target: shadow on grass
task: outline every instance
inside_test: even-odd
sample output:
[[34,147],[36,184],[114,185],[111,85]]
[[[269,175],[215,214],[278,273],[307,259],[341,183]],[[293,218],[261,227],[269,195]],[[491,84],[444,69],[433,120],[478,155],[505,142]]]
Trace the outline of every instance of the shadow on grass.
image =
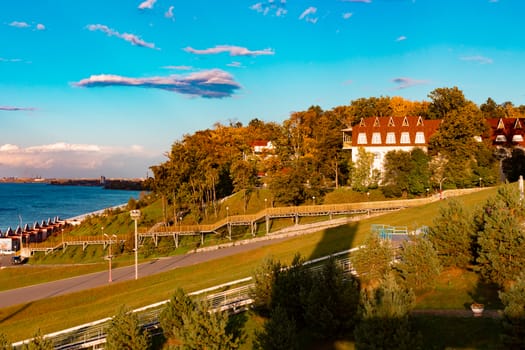
[[[486,309],[503,309],[503,305],[499,299],[498,292],[500,289],[498,285],[493,283],[486,283],[480,280],[478,280],[477,284],[473,290],[469,292],[470,297],[471,295],[472,300],[478,303],[484,304]],[[465,308],[470,309],[470,304],[465,302]]]
[[333,228],[324,229],[322,237],[310,256],[306,258],[309,260],[317,258],[339,252],[352,248],[356,241],[356,236],[359,226],[359,222],[352,222],[354,223],[347,224]]
[[32,302],[28,302],[17,309],[11,313],[0,319],[0,325],[4,322],[14,317],[18,314],[21,313],[27,309],[32,305]]
[[500,320],[492,318],[478,317],[461,317],[429,316],[426,315],[414,317],[412,323],[415,329],[420,332],[422,336],[424,349],[456,349],[460,348],[477,349],[496,349],[501,348],[500,333],[501,335],[501,325]]

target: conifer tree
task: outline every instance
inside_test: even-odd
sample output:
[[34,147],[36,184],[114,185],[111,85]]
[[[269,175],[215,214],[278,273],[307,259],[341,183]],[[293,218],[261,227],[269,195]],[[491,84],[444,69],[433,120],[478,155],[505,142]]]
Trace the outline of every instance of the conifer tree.
[[0,333],[0,350],[8,350],[12,349],[11,343],[8,339],[6,335],[4,333]]
[[402,288],[397,284],[393,275],[389,274],[381,281],[381,285],[378,288],[370,290],[363,290],[362,296],[361,313],[361,319],[354,332],[356,349],[364,350],[381,349],[401,349],[411,350],[420,348],[421,344],[421,337],[412,330],[409,314],[415,303],[415,297],[413,292],[409,289]]
[[256,269],[253,276],[254,286],[251,292],[252,299],[254,300],[254,305],[265,312],[269,312],[272,304],[272,297],[274,285],[278,275],[281,271],[282,267],[280,262],[276,261],[272,258],[268,258]]
[[40,329],[39,328],[35,334],[34,334],[33,338],[28,344],[24,344],[23,349],[26,350],[53,350],[54,346],[52,340],[48,338],[45,338]]
[[502,341],[506,349],[516,350],[525,348],[525,273],[522,272],[512,286],[506,292],[499,292],[499,297],[504,305]]
[[319,339],[331,339],[352,332],[357,319],[357,308],[359,304],[359,293],[360,287],[358,282],[352,275],[348,276],[344,276],[343,271],[334,258],[331,258],[323,264],[321,271],[313,275],[313,280],[312,287],[308,293],[305,302],[305,319],[310,333],[315,337]]
[[298,349],[297,328],[294,319],[290,318],[286,310],[282,306],[277,306],[272,312],[270,319],[265,323],[262,331],[256,331],[255,334],[254,348],[260,350],[294,350]]
[[107,332],[105,349],[110,350],[119,350],[123,349],[134,350],[143,350],[149,348],[149,340],[146,333],[139,324],[138,316],[134,313],[129,311],[125,306],[122,306],[117,313],[112,319]]
[[427,237],[419,235],[417,236],[411,236],[410,239],[404,242],[401,248],[401,257],[399,262],[395,265],[395,269],[401,278],[405,286],[414,290],[421,290],[433,287],[437,278],[441,271],[441,265],[437,253],[432,244]]
[[377,283],[381,278],[389,272],[391,268],[390,265],[393,259],[393,251],[389,241],[383,241],[376,235],[372,235],[367,239],[362,247],[351,255],[351,261],[353,266],[357,272],[360,280],[364,285]]
[[477,218],[477,223],[479,228],[478,241],[478,251],[477,264],[483,278],[487,281],[496,283],[502,286],[507,282],[512,281],[522,270],[525,265],[525,229],[523,225],[525,218],[525,204],[520,201],[518,191],[508,184],[499,188],[496,197],[489,199],[483,207]]
[[465,211],[460,203],[454,199],[450,199],[447,206],[440,208],[440,214],[434,221],[429,230],[429,238],[437,252],[438,256],[441,261],[442,265],[446,267],[455,266],[463,268],[473,261],[474,239],[475,228],[471,216]]

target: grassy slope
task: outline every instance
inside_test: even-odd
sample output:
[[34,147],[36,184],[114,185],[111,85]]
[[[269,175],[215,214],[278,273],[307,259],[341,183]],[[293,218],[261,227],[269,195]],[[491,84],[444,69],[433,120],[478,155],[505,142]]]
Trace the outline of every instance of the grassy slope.
[[[270,255],[287,263],[298,252],[307,258],[314,258],[361,244],[369,233],[370,225],[376,223],[395,225],[407,225],[410,229],[424,225],[430,225],[433,218],[445,201],[440,202],[368,219],[363,221],[320,232],[291,239],[283,243],[263,248],[230,258],[226,258],[203,264],[179,269],[134,281],[125,282],[69,295],[12,307],[0,310],[0,324],[4,333],[9,334],[10,339],[22,339],[30,337],[39,327],[45,334],[112,315],[120,305],[124,304],[132,308],[138,307],[169,298],[175,288],[182,287],[187,291],[196,290],[250,275],[261,260]],[[468,209],[482,203],[488,195],[495,193],[495,188],[466,196],[461,199]],[[3,269],[0,273],[0,284],[7,281]]]

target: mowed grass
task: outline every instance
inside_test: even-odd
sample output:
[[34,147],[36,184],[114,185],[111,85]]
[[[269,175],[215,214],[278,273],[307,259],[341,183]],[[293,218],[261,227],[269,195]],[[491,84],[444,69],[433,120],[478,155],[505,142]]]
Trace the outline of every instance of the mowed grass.
[[[385,224],[399,226],[408,226],[410,230],[423,225],[431,225],[432,221],[446,201],[441,201],[416,208],[412,208],[367,219],[332,229],[293,238],[283,242],[234,256],[143,278],[139,280],[117,283],[108,286],[6,308],[0,310],[0,325],[3,333],[8,334],[11,340],[19,340],[31,337],[39,328],[45,334],[100,319],[113,315],[121,305],[135,308],[168,299],[176,288],[181,287],[190,292],[251,275],[255,268],[266,258],[270,256],[287,264],[298,253],[307,259],[313,258],[344,250],[362,244],[370,233],[370,224]],[[468,209],[484,202],[487,197],[494,194],[497,189],[489,189],[458,198]],[[76,266],[66,268],[60,272],[58,268],[51,273],[43,268],[42,273],[48,277],[39,277],[40,281],[59,279],[68,274],[67,270],[78,270]],[[24,270],[12,269],[0,270],[0,285],[12,282],[5,270]],[[85,273],[91,268],[95,271],[101,269],[98,265],[86,267]]]

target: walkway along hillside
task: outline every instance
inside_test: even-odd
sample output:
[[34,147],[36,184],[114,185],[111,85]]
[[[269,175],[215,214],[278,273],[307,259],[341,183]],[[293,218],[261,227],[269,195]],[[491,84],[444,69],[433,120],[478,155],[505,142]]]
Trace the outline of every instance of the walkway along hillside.
[[[208,234],[217,234],[222,229],[226,228],[231,241],[232,226],[248,226],[253,237],[257,229],[257,225],[264,224],[266,229],[266,235],[270,235],[271,220],[279,218],[294,218],[294,224],[298,225],[301,217],[326,216],[331,220],[335,216],[342,215],[373,214],[399,210],[431,203],[440,200],[439,195],[425,198],[402,200],[365,202],[322,205],[279,207],[266,208],[255,214],[249,215],[231,215],[212,224],[200,225],[181,225],[165,226],[161,224],[156,224],[152,228],[140,230],[138,234],[140,245],[147,239],[151,239],[157,246],[159,237],[173,237],[177,248],[180,236],[201,236],[201,246],[204,246],[204,237]],[[98,236],[87,236],[74,239],[69,237],[67,241],[53,244],[46,243],[34,244],[27,248],[26,254],[32,254],[38,251],[48,253],[65,248],[70,245],[81,245],[84,249],[89,245],[107,245],[108,241]],[[470,189],[448,190],[443,192],[443,198],[452,197],[479,191],[478,187]],[[123,243],[130,235],[119,235],[116,240]]]

